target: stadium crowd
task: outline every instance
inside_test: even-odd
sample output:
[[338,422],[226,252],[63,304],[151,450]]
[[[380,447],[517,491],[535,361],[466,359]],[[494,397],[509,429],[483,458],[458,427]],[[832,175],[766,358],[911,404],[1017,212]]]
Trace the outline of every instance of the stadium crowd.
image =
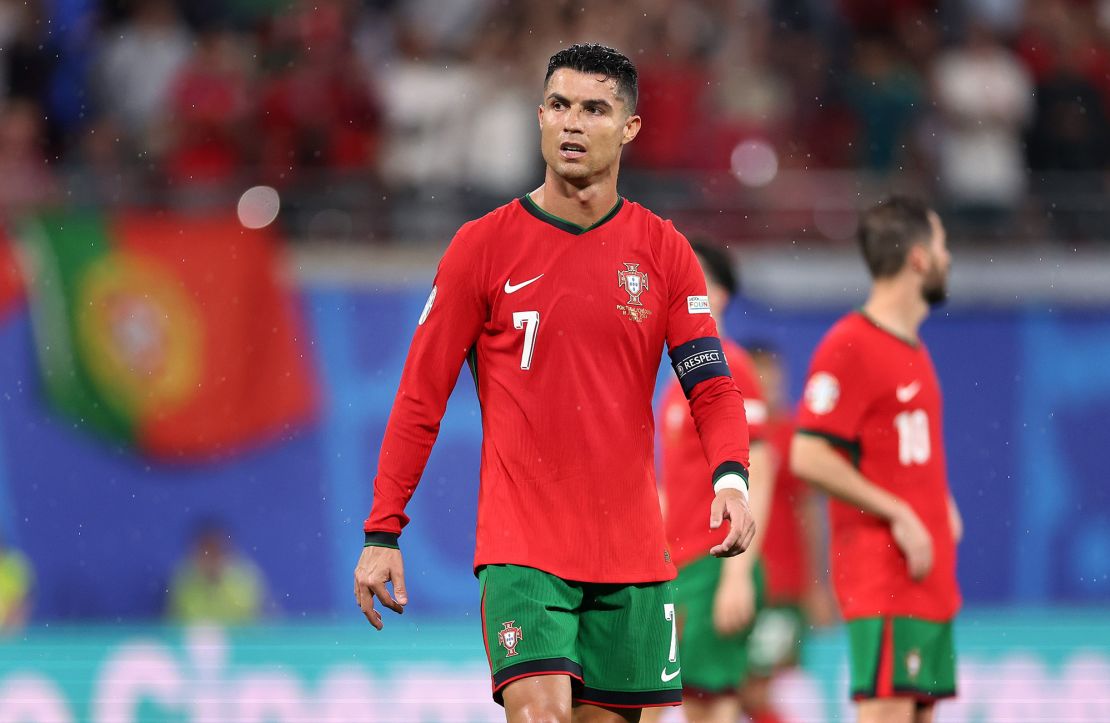
[[[545,60],[555,47],[588,38],[626,50],[639,66],[643,131],[626,156],[625,192],[695,227],[714,221],[732,238],[777,238],[812,231],[835,238],[852,230],[835,219],[871,187],[899,187],[932,193],[958,231],[994,239],[1093,239],[1104,228],[1110,139],[1110,3],[1106,0],[657,0],[630,2],[451,0],[132,0],[128,2],[0,0],[0,209],[10,212],[60,201],[82,205],[160,205],[189,209],[224,203],[255,182],[280,189],[293,236],[432,237],[538,183],[542,163],[534,150],[534,111]],[[433,197],[443,212],[433,218],[412,212]]]

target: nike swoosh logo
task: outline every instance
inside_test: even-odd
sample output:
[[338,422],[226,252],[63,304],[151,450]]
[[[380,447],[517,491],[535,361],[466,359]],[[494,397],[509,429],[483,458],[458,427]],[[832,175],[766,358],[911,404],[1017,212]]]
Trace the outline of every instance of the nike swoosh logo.
[[681,668],[676,669],[673,673],[667,673],[665,666],[661,673],[661,681],[665,683],[669,682],[679,675]]
[[903,386],[896,387],[896,396],[899,402],[903,403],[907,403],[913,399],[917,394],[920,391],[921,385],[920,381],[914,381],[913,383]]
[[504,292],[507,294],[511,294],[516,292],[541,278],[545,274],[540,274],[539,276],[519,284],[513,285],[509,279],[507,279],[504,288]]

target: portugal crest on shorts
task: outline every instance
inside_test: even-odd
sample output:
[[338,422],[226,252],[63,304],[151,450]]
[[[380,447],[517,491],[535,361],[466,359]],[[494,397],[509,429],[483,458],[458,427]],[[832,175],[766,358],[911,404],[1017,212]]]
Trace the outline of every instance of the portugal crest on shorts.
[[516,647],[522,639],[522,630],[514,625],[515,621],[502,622],[503,627],[498,633],[498,642],[507,650],[506,657],[510,657],[518,655]]
[[922,657],[920,651],[917,649],[913,649],[907,654],[905,662],[907,671],[911,679],[916,679],[921,670],[922,662]]
[[648,281],[648,274],[638,270],[639,263],[630,263],[624,262],[626,268],[618,271],[618,285],[623,288],[628,292],[629,296],[628,304],[638,306],[642,306],[639,296],[649,288]]

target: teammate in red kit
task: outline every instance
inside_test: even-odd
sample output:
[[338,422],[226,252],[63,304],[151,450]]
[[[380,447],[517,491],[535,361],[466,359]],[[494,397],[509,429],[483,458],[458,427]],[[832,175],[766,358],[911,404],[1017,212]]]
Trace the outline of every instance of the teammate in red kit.
[[741,396],[730,375],[708,304],[705,282],[688,242],[671,224],[616,194],[621,149],[638,133],[635,68],[625,56],[599,45],[575,45],[551,57],[538,116],[546,174],[542,187],[460,228],[439,265],[431,294],[417,325],[381,449],[371,512],[365,523],[366,546],[355,570],[355,597],[375,628],[383,626],[373,598],[399,614],[407,602],[398,538],[407,520],[403,511],[419,480],[462,362],[471,365],[484,418],[475,567],[481,584],[483,629],[496,700],[504,704],[508,720],[636,721],[645,706],[677,704],[682,694],[670,560],[655,490],[651,399],[660,356],[665,343],[692,410],[712,475],[701,483],[716,490],[711,507],[701,512],[719,530],[711,553],[727,557],[743,552],[756,533],[746,500],[747,432]]
[[917,333],[931,307],[944,300],[950,261],[943,225],[936,213],[919,201],[895,196],[866,211],[860,220],[859,242],[874,284],[863,308],[842,318],[825,336],[813,356],[791,452],[792,471],[830,494],[832,581],[849,632],[851,684],[860,722],[931,722],[936,700],[955,695],[956,672],[952,624],[961,602],[956,577],[956,546],[962,534],[962,522],[948,488],[943,448],[941,392],[932,361]]
[[799,664],[810,628],[831,625],[835,615],[835,603],[827,584],[827,550],[822,497],[789,470],[788,456],[795,425],[787,394],[787,380],[782,359],[774,347],[765,342],[749,342],[747,347],[757,373],[767,410],[767,419],[763,432],[774,480],[771,504],[759,550],[766,574],[766,592],[764,604],[758,611],[748,643],[748,673],[741,690],[741,707],[754,723],[779,723],[783,721],[772,696],[772,682],[779,674]]
[[[773,482],[772,470],[763,438],[767,411],[753,363],[744,349],[727,339],[722,343],[734,380],[743,396],[750,435],[751,507],[759,533],[746,554],[723,560],[707,553],[719,533],[712,529],[701,512],[714,496],[711,490],[697,482],[710,474],[698,437],[698,433],[680,385],[674,383],[663,396],[662,469],[666,532],[674,562],[679,569],[676,584],[677,611],[680,623],[679,646],[683,661],[683,711],[688,723],[731,723],[739,717],[740,707],[737,695],[747,672],[747,639],[763,594],[763,574],[757,557],[769,509]],[[701,241],[692,244],[706,277],[710,308],[718,326],[738,286],[729,256],[721,247]]]

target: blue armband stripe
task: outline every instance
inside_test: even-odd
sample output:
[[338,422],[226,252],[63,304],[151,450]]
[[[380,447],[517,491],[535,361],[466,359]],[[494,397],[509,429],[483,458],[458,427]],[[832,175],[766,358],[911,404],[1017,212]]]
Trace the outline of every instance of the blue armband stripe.
[[673,367],[687,398],[698,383],[719,376],[732,377],[730,372],[720,339],[716,337],[702,337],[685,343],[671,350],[669,354]]

